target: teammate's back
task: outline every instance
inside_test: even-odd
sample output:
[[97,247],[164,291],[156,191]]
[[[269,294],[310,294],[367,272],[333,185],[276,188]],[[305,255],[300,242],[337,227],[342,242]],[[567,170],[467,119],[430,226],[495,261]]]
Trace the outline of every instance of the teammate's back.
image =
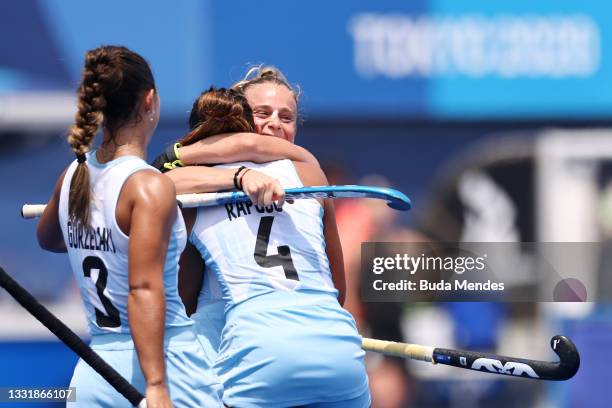
[[[93,154],[88,156],[87,165],[89,170],[92,193],[91,212],[91,224],[86,227],[69,217],[68,204],[70,185],[76,165],[76,161],[70,165],[64,177],[61,189],[59,203],[59,218],[72,268],[84,302],[91,335],[110,333],[130,333],[127,307],[129,290],[128,277],[128,245],[129,237],[119,228],[116,218],[117,203],[125,181],[135,172],[153,168],[141,159],[134,156],[126,156],[101,165]],[[183,305],[178,295],[176,280],[178,258],[185,245],[184,221],[179,215],[173,225],[164,268],[164,286],[166,298],[166,312],[165,327],[189,326],[193,323],[186,315]]]
[[[250,298],[273,291],[321,291],[336,294],[325,249],[325,238],[323,234],[323,207],[316,199],[297,200],[292,204],[286,204],[281,208],[275,204],[265,207],[254,205],[250,202],[230,204],[213,208],[199,208],[191,237],[192,241],[204,257],[209,274],[214,274],[228,309]],[[239,163],[229,165],[235,167],[244,165],[279,179],[284,188],[304,186],[293,163],[285,159],[265,164]],[[207,293],[203,293],[204,298],[211,298]]]
[[[353,318],[339,304],[327,252],[326,232],[334,229],[324,223],[326,215],[323,204],[315,199],[302,199],[283,206],[258,207],[249,203],[199,209],[190,238],[205,261],[207,271],[206,279],[215,280],[215,285],[204,285],[198,304],[198,311],[214,298],[213,288],[217,285],[225,304],[225,323],[218,352],[216,370],[224,385],[224,402],[229,406],[307,406],[312,403],[322,407],[369,407],[369,394],[360,339]],[[227,166],[237,167],[244,165],[277,178],[285,188],[327,183],[319,167],[282,160],[260,165],[249,163],[235,163]],[[199,327],[207,325],[204,316]]]

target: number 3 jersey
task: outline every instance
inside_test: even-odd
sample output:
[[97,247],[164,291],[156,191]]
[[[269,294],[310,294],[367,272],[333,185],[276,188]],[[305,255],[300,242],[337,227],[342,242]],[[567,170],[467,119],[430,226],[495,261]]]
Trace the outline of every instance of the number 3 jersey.
[[[323,208],[316,199],[300,199],[291,204],[285,203],[282,209],[275,205],[260,207],[249,202],[199,208],[190,239],[202,256],[206,265],[206,276],[198,304],[203,305],[222,296],[227,311],[235,305],[253,297],[276,291],[315,291],[338,294],[332,281],[328,259],[325,250],[325,239],[323,233]],[[263,164],[236,163],[219,167],[237,167],[244,165],[278,179],[285,189],[303,186],[292,162],[287,159]]]
[[[61,189],[59,204],[59,219],[70,262],[83,299],[91,335],[110,333],[131,333],[128,322],[127,301],[129,292],[128,275],[128,247],[129,237],[122,232],[117,223],[115,214],[117,202],[122,188],[128,177],[139,170],[154,169],[138,157],[132,156],[125,156],[103,164],[98,162],[94,152],[87,156],[86,162],[90,176],[91,196],[90,210],[91,214],[90,229],[70,220],[68,210],[69,193],[71,180],[77,165],[76,161],[70,165],[65,175]],[[183,218],[180,211],[172,228],[163,272],[166,298],[166,327],[191,325],[192,321],[187,317],[177,289],[178,260],[187,240]]]

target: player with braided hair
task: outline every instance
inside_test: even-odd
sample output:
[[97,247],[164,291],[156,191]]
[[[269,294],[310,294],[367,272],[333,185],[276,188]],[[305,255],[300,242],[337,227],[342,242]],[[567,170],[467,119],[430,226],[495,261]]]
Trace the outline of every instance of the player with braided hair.
[[[220,407],[220,385],[208,365],[191,320],[187,316],[177,291],[178,258],[186,242],[185,226],[175,200],[176,193],[172,182],[145,162],[147,147],[158,122],[160,105],[152,73],[147,62],[139,55],[124,47],[103,46],[87,52],[78,97],[78,111],[67,138],[77,158],[60,176],[38,226],[38,241],[44,249],[67,253],[84,302],[93,349],[141,392],[145,392],[148,407]],[[85,407],[118,407],[130,404],[80,359],[70,384],[78,389],[77,405]],[[104,131],[100,148],[91,152],[92,141],[99,127]]]

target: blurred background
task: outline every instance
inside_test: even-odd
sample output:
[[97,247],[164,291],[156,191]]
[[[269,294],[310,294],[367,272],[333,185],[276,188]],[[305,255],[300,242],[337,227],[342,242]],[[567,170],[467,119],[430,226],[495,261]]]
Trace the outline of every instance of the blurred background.
[[[35,240],[36,222],[19,218],[21,204],[46,202],[57,177],[73,156],[63,138],[75,112],[75,94],[85,51],[103,44],[122,44],[142,54],[152,65],[162,100],[162,118],[150,150],[150,159],[187,130],[187,114],[195,97],[209,85],[226,86],[241,78],[250,66],[263,63],[278,66],[302,91],[300,128],[296,141],[317,155],[333,184],[382,184],[404,191],[413,200],[414,210],[402,215],[368,200],[337,201],[337,212],[350,288],[347,305],[365,336],[452,348],[465,348],[539,359],[555,360],[548,343],[553,334],[564,333],[575,341],[583,359],[579,374],[567,382],[552,384],[483,374],[367,355],[374,407],[609,407],[606,389],[612,359],[606,349],[612,345],[612,306],[601,300],[612,291],[612,65],[612,4],[604,1],[441,0],[333,2],[243,1],[108,1],[97,4],[73,0],[24,0],[0,3],[0,167],[1,198],[0,265],[83,337],[87,336],[81,305],[66,256],[40,251]],[[587,303],[362,303],[359,295],[360,243],[370,241],[598,242],[579,262],[581,279],[588,291]],[[0,290],[0,386],[67,386],[77,357]],[[537,279],[529,276],[516,284],[538,292]]]

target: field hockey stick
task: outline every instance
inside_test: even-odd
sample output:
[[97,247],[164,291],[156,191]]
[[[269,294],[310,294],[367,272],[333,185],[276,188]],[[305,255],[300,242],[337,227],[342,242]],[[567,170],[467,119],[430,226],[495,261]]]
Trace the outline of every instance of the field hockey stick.
[[40,303],[26,290],[7,274],[1,266],[0,269],[0,285],[20,304],[39,321],[89,365],[120,393],[134,406],[141,408],[146,408],[146,398],[111,366],[97,354],[86,344],[77,335]]
[[[408,211],[411,207],[411,201],[406,195],[394,189],[368,186],[346,185],[341,185],[337,186],[321,186],[290,188],[285,190],[285,199],[290,200],[320,198],[318,199],[351,198],[366,198],[381,199],[387,201],[388,206],[394,209],[402,211]],[[206,206],[213,206],[251,201],[245,192],[240,191],[231,192],[189,194],[178,195],[177,199],[182,207],[187,208]],[[45,204],[24,204],[21,213],[25,219],[40,217],[45,208]]]
[[556,335],[550,340],[553,351],[559,356],[560,362],[551,362],[516,358],[478,352],[429,347],[420,345],[394,342],[366,338],[362,339],[362,348],[367,351],[372,351],[391,356],[401,357],[430,362],[434,364],[440,364],[489,373],[514,376],[533,379],[559,381],[570,379],[575,375],[579,368],[580,362],[579,354],[573,342],[563,335]]

